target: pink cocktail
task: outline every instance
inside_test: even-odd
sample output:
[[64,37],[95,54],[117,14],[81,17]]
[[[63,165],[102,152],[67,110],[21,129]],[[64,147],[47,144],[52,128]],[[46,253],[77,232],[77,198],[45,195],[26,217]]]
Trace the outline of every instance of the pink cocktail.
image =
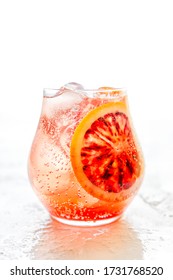
[[96,225],[105,224],[114,221],[121,215],[132,200],[140,187],[143,176],[144,163],[141,150],[137,141],[132,124],[127,103],[127,96],[123,90],[112,88],[101,88],[97,90],[85,90],[74,82],[63,87],[59,90],[45,90],[43,99],[42,110],[37,130],[35,135],[30,154],[28,167],[30,180],[34,190],[43,204],[54,218],[64,223],[75,225]]

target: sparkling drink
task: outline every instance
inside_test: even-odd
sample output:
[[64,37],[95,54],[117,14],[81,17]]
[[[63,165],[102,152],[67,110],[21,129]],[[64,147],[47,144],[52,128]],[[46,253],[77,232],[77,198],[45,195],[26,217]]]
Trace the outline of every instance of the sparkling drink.
[[38,126],[31,149],[28,166],[29,177],[34,190],[51,215],[59,221],[65,223],[73,225],[97,225],[109,223],[119,218],[136,194],[142,182],[144,167],[143,157],[132,124],[127,103],[127,97],[124,91],[119,89],[104,87],[94,90],[86,90],[81,86],[75,83],[71,83],[58,90],[44,90],[44,94],[41,114]]

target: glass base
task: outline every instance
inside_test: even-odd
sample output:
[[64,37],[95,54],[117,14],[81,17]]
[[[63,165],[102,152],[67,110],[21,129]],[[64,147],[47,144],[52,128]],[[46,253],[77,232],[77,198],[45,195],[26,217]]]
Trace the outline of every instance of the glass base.
[[52,218],[61,223],[72,226],[76,226],[87,227],[99,226],[109,224],[119,219],[122,215],[121,215],[111,218],[97,220],[89,221],[74,220],[70,220],[57,217],[53,216],[51,216]]

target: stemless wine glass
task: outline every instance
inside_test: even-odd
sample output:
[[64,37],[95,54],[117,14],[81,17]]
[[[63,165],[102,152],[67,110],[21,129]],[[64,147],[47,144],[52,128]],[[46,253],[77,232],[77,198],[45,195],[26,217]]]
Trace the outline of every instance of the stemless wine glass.
[[94,90],[86,90],[81,85],[74,83],[70,83],[58,90],[54,89],[45,89],[44,94],[41,114],[38,126],[31,149],[28,165],[29,177],[34,190],[43,204],[48,210],[51,216],[60,222],[72,225],[85,226],[92,225],[100,225],[112,222],[119,218],[133,199],[137,192],[142,182],[144,170],[144,163],[141,149],[137,140],[129,113],[126,94],[124,90],[115,88],[104,87]]

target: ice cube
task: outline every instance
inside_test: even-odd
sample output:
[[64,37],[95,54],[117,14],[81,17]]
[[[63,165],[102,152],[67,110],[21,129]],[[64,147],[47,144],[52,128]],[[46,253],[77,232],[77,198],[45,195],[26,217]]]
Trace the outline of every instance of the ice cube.
[[74,82],[70,82],[70,83],[64,85],[63,88],[64,89],[75,91],[76,90],[84,90],[83,86],[80,84]]

